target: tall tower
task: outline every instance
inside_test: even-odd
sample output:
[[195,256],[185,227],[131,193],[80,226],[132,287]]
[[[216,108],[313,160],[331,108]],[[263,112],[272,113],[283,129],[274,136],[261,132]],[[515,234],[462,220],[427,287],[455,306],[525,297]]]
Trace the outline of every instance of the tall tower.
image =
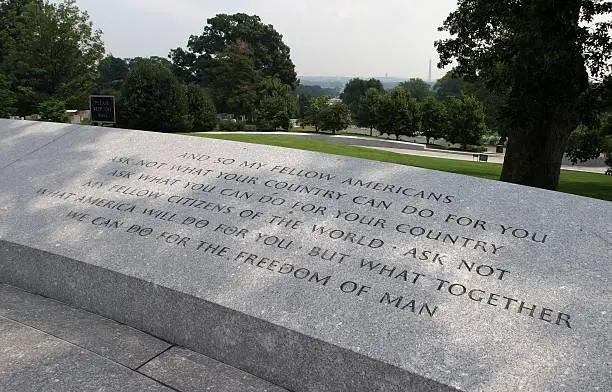
[[429,63],[429,67],[428,82],[431,83],[432,81],[432,61],[430,58]]

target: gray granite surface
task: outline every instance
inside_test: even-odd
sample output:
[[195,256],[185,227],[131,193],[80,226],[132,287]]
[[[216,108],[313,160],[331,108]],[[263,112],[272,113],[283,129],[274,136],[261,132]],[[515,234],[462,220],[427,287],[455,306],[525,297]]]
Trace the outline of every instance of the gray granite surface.
[[46,123],[22,120],[14,120],[0,119],[0,169],[27,155],[43,147],[61,137],[77,129],[82,129],[82,127],[68,124],[50,123]]
[[209,355],[294,391],[374,390],[555,391],[611,390],[610,289],[612,250],[612,203],[565,194],[416,168],[282,148],[144,132],[84,127],[29,154],[0,171],[0,280],[70,302]]
[[144,365],[139,371],[181,391],[198,392],[212,391],[219,392],[288,392],[286,390],[232,367],[190,350],[178,347],[174,347]]
[[173,391],[158,382],[84,349],[61,340],[50,335],[0,316],[0,391],[37,392],[86,392],[93,391],[154,392]]
[[85,311],[70,307],[51,299],[31,294],[10,286],[0,284],[0,315],[42,331],[119,363],[132,369],[136,369],[170,347],[170,344],[130,327]]
[[[8,285],[0,285],[0,387],[0,391],[147,391],[151,390],[189,392],[207,391],[224,392],[282,392],[286,390],[230,366],[184,348],[169,345],[151,336],[111,320],[79,310],[57,301],[42,297]],[[136,368],[132,367],[137,356],[142,357],[144,352],[148,358]]]

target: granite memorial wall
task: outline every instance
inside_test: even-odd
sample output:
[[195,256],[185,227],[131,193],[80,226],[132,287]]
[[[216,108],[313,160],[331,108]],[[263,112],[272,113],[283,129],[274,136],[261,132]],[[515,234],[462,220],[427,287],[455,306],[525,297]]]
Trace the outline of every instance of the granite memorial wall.
[[452,390],[475,391],[544,390],[574,391],[611,389],[610,264],[612,257],[612,206],[609,202],[441,172],[332,155],[217,140],[125,130],[0,120],[1,154],[7,158],[0,160],[0,280],[83,307],[204,353],[295,391],[345,390],[358,391]]

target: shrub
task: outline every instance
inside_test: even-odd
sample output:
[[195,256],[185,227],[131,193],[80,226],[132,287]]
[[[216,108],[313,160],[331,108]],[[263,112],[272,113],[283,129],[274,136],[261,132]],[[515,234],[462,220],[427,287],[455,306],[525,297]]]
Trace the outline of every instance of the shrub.
[[66,111],[65,107],[65,103],[66,102],[54,99],[50,99],[43,102],[38,105],[38,111],[42,121],[48,121],[53,122],[66,123],[69,117]]
[[135,129],[154,131],[179,131],[188,128],[187,104],[185,90],[170,70],[162,64],[147,59],[138,62],[134,68],[128,75],[122,87],[119,108],[120,112],[118,117],[120,126]]

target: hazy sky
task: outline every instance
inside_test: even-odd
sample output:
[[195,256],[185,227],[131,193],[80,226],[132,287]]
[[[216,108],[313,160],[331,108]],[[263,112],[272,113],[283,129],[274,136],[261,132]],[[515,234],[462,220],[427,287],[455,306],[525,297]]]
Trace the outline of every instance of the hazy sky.
[[456,0],[277,0],[102,0],[76,0],[79,8],[88,12],[95,26],[102,30],[106,51],[118,57],[155,56],[166,57],[171,48],[185,47],[189,36],[201,34],[207,19],[219,13],[231,14],[240,12],[259,16],[265,24],[273,24],[291,50],[291,57],[299,75],[314,76],[349,76],[372,77],[390,76],[427,78],[430,57],[433,61],[433,80],[442,76],[447,70],[439,70],[435,65],[438,58],[432,42],[443,36],[436,29],[456,6]]

